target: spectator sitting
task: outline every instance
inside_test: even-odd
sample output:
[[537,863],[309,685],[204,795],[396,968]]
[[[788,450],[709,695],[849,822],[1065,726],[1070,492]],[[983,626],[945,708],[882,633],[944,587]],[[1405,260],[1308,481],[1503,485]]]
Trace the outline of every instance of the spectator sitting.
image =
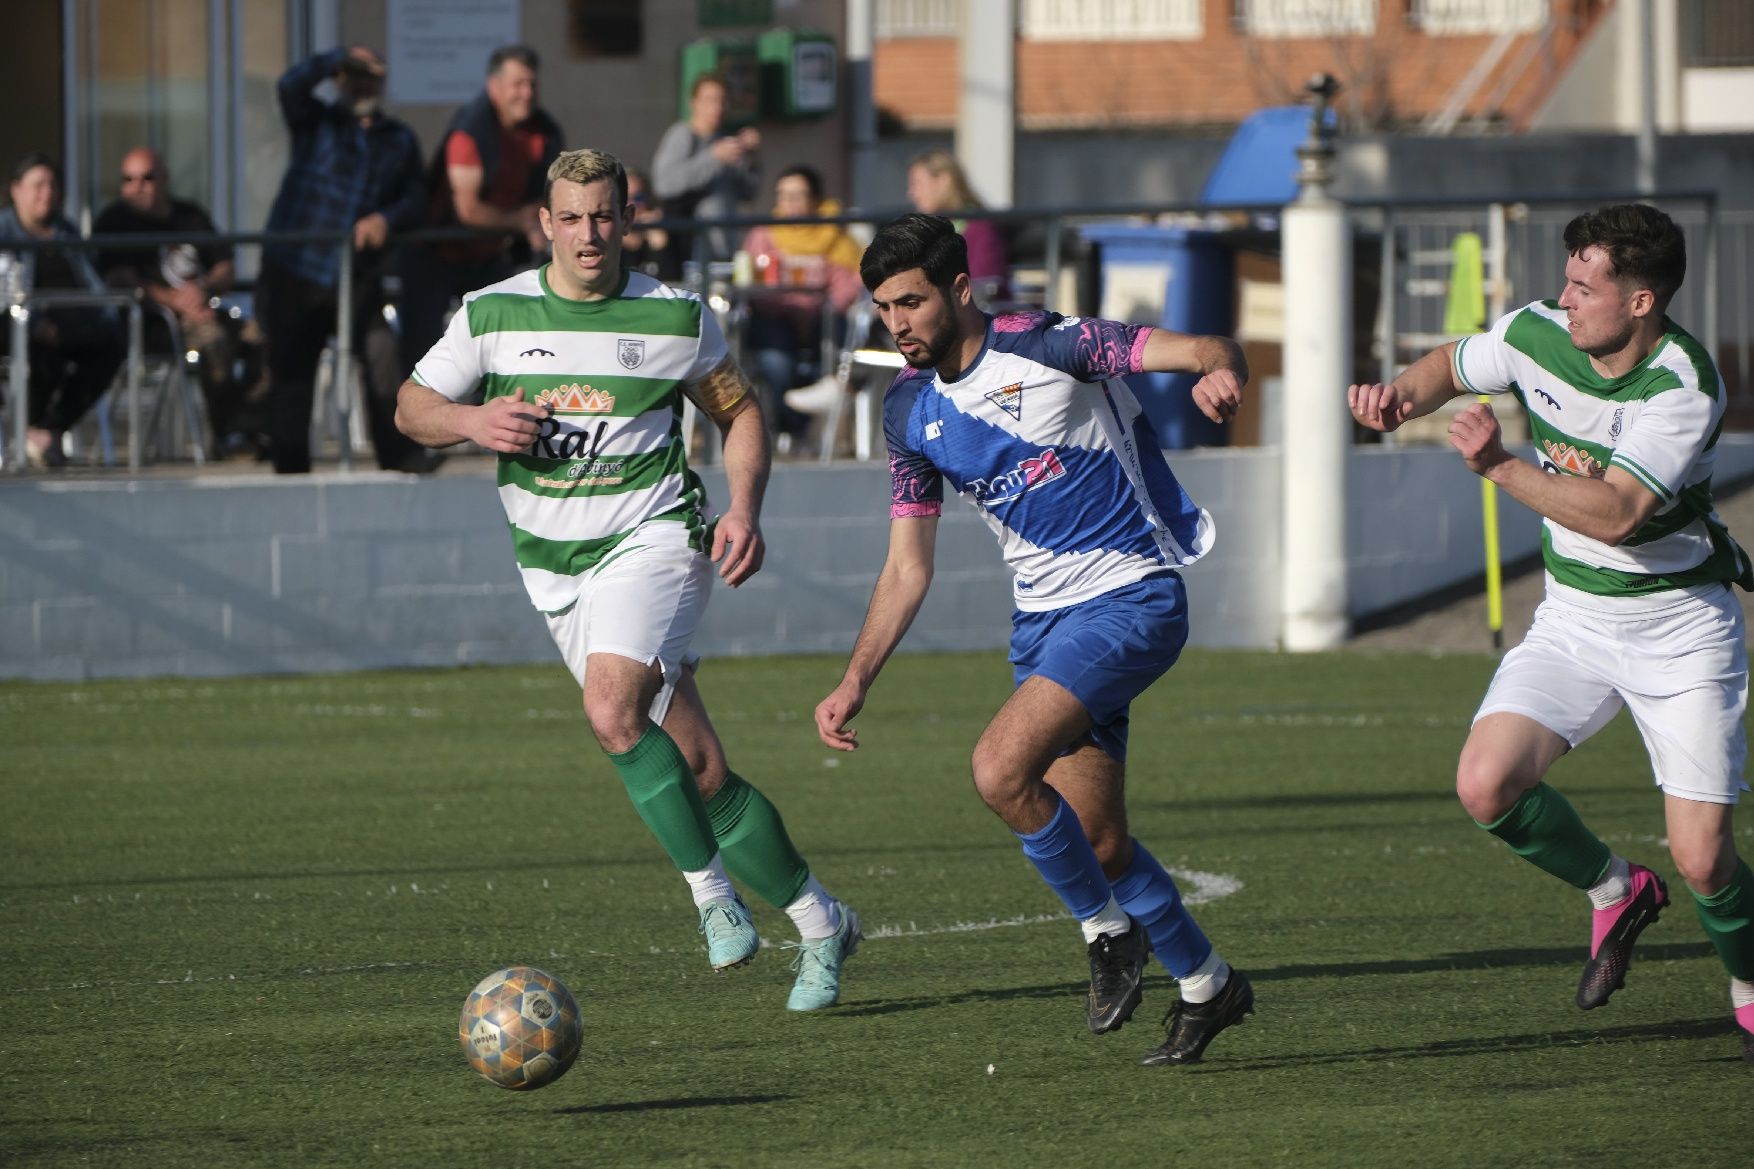
[[[175,314],[185,348],[201,355],[197,369],[217,450],[253,449],[251,435],[264,429],[263,419],[246,420],[243,387],[250,384],[237,376],[236,365],[245,348],[244,326],[212,307],[211,298],[232,288],[234,277],[233,249],[224,245],[171,242],[157,248],[110,248],[98,254],[97,268],[111,287],[141,289],[145,296]],[[123,155],[120,171],[120,198],[105,208],[94,223],[93,235],[160,234],[184,237],[215,233],[217,229],[205,209],[193,202],[174,198],[169,194],[169,177],[163,159],[149,147],[137,147]],[[147,317],[149,344],[158,351],[169,352],[169,332],[158,317]]]
[[[104,393],[127,355],[117,313],[104,307],[55,307],[32,311],[28,345],[29,386],[25,458],[34,465],[61,466],[67,462],[63,436]],[[61,215],[61,173],[56,163],[43,154],[30,154],[12,170],[9,207],[0,212],[0,241],[31,239],[79,239],[78,230]],[[0,254],[25,291],[51,290],[101,292],[105,287],[85,251],[54,248]],[[11,329],[0,329],[0,350],[11,346]]]
[[441,337],[447,312],[465,293],[497,282],[528,267],[548,246],[538,218],[548,167],[563,149],[561,129],[551,116],[537,105],[539,57],[525,45],[506,45],[490,53],[483,91],[455,112],[428,169],[429,200],[425,219],[429,226],[495,228],[507,233],[497,237],[409,245],[402,249],[400,314],[402,365],[408,371]]
[[628,188],[628,228],[623,237],[622,261],[626,269],[640,272],[666,282],[677,281],[682,274],[668,230],[644,226],[663,217],[652,195],[649,182],[641,172],[629,169],[626,173]]
[[[672,124],[661,138],[654,157],[652,180],[664,213],[667,218],[710,218],[735,215],[743,203],[754,198],[760,185],[758,157],[760,134],[749,126],[734,135],[722,134],[729,93],[724,76],[706,72],[695,79],[691,89],[689,119]],[[708,260],[729,260],[733,250],[731,235],[723,229],[706,231]],[[695,257],[693,238],[680,237],[672,242],[684,260]]]
[[[809,420],[785,401],[786,392],[822,374],[820,358],[824,295],[836,314],[843,314],[865,292],[857,269],[863,249],[837,224],[790,224],[782,222],[751,229],[742,248],[750,255],[759,283],[804,291],[781,291],[752,299],[744,344],[753,354],[752,364],[771,396],[768,404],[778,432],[797,436]],[[820,174],[808,166],[792,166],[776,178],[773,215],[779,220],[838,215],[841,209],[836,201],[823,198]]]
[[934,149],[923,152],[910,161],[907,176],[907,197],[917,212],[948,216],[967,243],[969,276],[978,299],[984,302],[1007,299],[1009,293],[1008,246],[999,225],[989,219],[960,219],[957,212],[982,208],[955,156],[947,150]]
[[[357,46],[321,53],[293,66],[276,85],[282,113],[292,136],[291,158],[268,219],[269,232],[350,232],[353,249],[352,334],[367,384],[366,407],[378,463],[384,468],[424,473],[438,461],[396,429],[392,419],[403,370],[394,336],[384,318],[381,266],[389,233],[419,225],[424,199],[419,146],[412,129],[381,111],[385,68],[373,50]],[[259,316],[265,328],[271,389],[269,438],[276,473],[307,473],[312,465],[309,438],[317,363],[338,322],[340,260],[336,243],[279,241],[264,244],[258,292]],[[333,78],[339,100],[329,103],[316,97],[316,88]]]

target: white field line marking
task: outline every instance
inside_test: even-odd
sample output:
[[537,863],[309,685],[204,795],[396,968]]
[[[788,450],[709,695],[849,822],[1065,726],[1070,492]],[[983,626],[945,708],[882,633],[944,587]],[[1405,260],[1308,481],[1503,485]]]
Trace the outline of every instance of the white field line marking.
[[[45,987],[8,989],[0,994],[19,995],[137,985],[161,986],[234,982],[264,982],[290,977],[322,977],[382,970],[397,970],[440,967],[448,964],[439,962],[397,962],[385,961],[329,967],[309,966],[287,971],[197,976],[190,969],[182,977],[124,980],[84,981]],[[865,929],[866,940],[921,937],[985,931],[1049,923],[1065,923],[1071,919],[1064,913],[1027,915],[982,921],[954,922],[944,926],[881,925]],[[1225,874],[1183,869],[1169,869],[1180,885],[1185,905],[1205,904],[1240,891],[1245,886],[1238,878]],[[647,954],[682,953],[689,951],[648,947]],[[614,958],[613,953],[592,950],[587,952],[591,957]],[[566,955],[550,952],[545,960],[565,959]],[[771,948],[774,944],[763,938],[762,948]]]
[[[1021,915],[1009,918],[962,922],[933,927],[919,927],[910,922],[907,926],[883,925],[866,928],[863,935],[868,939],[884,938],[920,937],[992,930],[1071,920],[1065,913]],[[1203,904],[1238,892],[1244,887],[1242,882],[1233,876],[1194,870],[1175,869],[1170,871],[1180,885],[1184,904],[1191,905]]]

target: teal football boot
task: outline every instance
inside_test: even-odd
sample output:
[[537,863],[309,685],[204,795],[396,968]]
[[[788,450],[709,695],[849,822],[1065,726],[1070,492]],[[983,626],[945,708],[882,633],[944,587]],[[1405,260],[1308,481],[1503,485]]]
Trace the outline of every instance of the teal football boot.
[[844,904],[837,903],[841,919],[839,928],[830,937],[787,944],[799,951],[792,965],[798,976],[788,999],[787,1008],[793,1011],[810,1011],[833,1006],[839,999],[841,969],[846,960],[852,956],[863,939],[861,923],[857,914]]
[[739,897],[712,900],[700,907],[700,931],[707,939],[709,961],[715,971],[722,971],[747,964],[759,950],[760,942],[748,908]]

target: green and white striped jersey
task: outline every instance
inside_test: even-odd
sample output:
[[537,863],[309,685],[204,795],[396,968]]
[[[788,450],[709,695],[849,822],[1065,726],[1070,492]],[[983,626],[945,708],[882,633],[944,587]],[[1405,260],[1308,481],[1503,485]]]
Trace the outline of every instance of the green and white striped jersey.
[[468,294],[443,337],[416,366],[412,379],[454,401],[497,398],[523,388],[526,399],[549,405],[554,412],[529,450],[499,457],[498,492],[507,515],[524,583],[537,610],[560,613],[577,600],[579,576],[606,558],[641,524],[659,519],[685,525],[699,548],[709,519],[703,484],[688,465],[681,427],[684,385],[707,376],[727,357],[727,347],[715,319],[694,293],[669,287],[640,273],[625,273],[617,296],[592,302],[560,298],[547,286],[545,266]]
[[1613,547],[1545,519],[1542,552],[1548,574],[1557,585],[1600,600],[1601,605],[1719,581],[1754,586],[1749,559],[1714,513],[1710,482],[1725,406],[1721,382],[1711,358],[1700,343],[1665,317],[1663,337],[1645,359],[1620,378],[1604,378],[1571,342],[1566,313],[1555,301],[1540,301],[1504,316],[1487,332],[1459,341],[1452,357],[1458,383],[1476,394],[1512,394],[1525,406],[1542,470],[1555,474],[1603,477],[1610,466],[1622,468],[1662,501],[1658,511],[1625,542]]

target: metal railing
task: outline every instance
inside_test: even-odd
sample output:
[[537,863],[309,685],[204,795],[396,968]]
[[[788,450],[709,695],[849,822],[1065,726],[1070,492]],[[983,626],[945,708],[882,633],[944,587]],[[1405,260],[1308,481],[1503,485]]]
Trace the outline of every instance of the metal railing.
[[[1442,298],[1404,289],[1409,259],[1443,253],[1459,231],[1502,232],[1502,271],[1493,271],[1501,303],[1508,307],[1558,295],[1562,285],[1564,223],[1586,208],[1636,198],[1626,193],[1587,196],[1526,196],[1502,199],[1359,201],[1349,209],[1359,247],[1377,243],[1380,257],[1381,307],[1373,327],[1377,368],[1358,370],[1356,376],[1392,377],[1417,344],[1444,340]],[[1725,213],[1712,192],[1671,192],[1654,197],[1686,230],[1692,267],[1669,312],[1718,358],[1732,408],[1754,420],[1754,276],[1754,211]],[[1245,228],[1252,247],[1272,247],[1280,205],[1224,206],[1144,204],[964,211],[962,218],[991,220],[1019,229],[1012,274],[1035,277],[1012,297],[1037,307],[1076,314],[1094,309],[1080,293],[1068,293],[1066,275],[1075,268],[1088,277],[1092,256],[1080,230],[1089,225],[1129,220],[1219,232]],[[350,434],[354,254],[350,237],[334,233],[277,233],[255,232],[186,237],[196,245],[252,246],[270,242],[327,244],[336,247],[341,265],[335,338],[339,460],[345,470],[354,465]],[[732,283],[731,265],[709,259],[707,228],[744,229],[776,222],[770,214],[704,220],[670,220],[641,225],[692,234],[696,246],[683,283],[710,301]],[[140,467],[139,301],[127,293],[86,294],[129,311],[129,467]],[[27,376],[19,357],[20,305],[14,303],[10,430],[19,437],[7,467],[23,469],[23,437],[28,408]],[[73,241],[5,241],[0,250],[101,249],[163,245],[169,237],[116,235]],[[865,227],[882,223],[908,210],[900,207],[792,220],[787,223]],[[391,244],[478,237],[486,233],[465,229],[438,229],[397,236]],[[825,348],[824,370],[834,366]],[[1442,270],[1426,279],[1448,279]]]
[[[1581,210],[1606,203],[1635,201],[1639,196],[1622,193],[1581,200],[1575,197],[1537,197],[1468,204],[1422,200],[1352,208],[1356,227],[1380,237],[1380,305],[1373,344],[1382,380],[1388,380],[1421,351],[1453,338],[1443,330],[1444,299],[1434,283],[1447,287],[1448,271],[1443,261],[1458,233],[1477,232],[1487,243],[1488,319],[1493,302],[1506,311],[1535,300],[1557,297],[1563,286],[1564,226]],[[1691,263],[1686,277],[1667,314],[1698,338],[1718,362],[1732,401],[1743,409],[1754,405],[1754,381],[1750,381],[1751,314],[1748,267],[1754,260],[1754,212],[1725,213],[1712,192],[1673,192],[1653,198],[1683,227]],[[1721,335],[1727,321],[1732,335]]]

